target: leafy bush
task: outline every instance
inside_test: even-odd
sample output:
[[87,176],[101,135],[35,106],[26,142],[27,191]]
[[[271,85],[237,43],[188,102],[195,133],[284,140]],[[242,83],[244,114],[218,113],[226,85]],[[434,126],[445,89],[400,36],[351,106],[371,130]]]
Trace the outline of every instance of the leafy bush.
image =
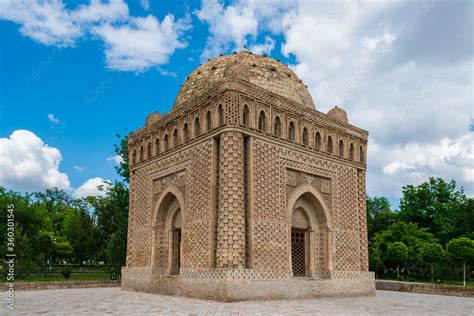
[[72,272],[72,268],[68,266],[66,266],[61,269],[61,273],[65,279],[69,279],[70,276]]

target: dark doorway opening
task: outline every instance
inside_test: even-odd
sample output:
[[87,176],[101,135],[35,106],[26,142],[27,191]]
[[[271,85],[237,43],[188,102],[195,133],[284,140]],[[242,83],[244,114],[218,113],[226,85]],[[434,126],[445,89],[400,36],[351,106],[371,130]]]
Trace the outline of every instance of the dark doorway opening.
[[293,228],[291,230],[291,236],[292,258],[292,264],[293,276],[297,276],[301,277],[305,276],[305,230]]

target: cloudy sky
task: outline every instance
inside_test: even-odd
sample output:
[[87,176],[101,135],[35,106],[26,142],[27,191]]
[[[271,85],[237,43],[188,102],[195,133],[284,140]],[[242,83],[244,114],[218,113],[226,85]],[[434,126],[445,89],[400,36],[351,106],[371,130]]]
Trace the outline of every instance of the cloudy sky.
[[180,85],[192,70],[208,58],[247,47],[255,53],[265,53],[289,64],[308,86],[319,111],[326,112],[336,104],[347,110],[350,122],[370,131],[367,186],[369,195],[385,195],[397,206],[403,184],[420,184],[430,176],[456,180],[470,196],[474,195],[473,34],[473,2],[433,0],[407,1],[272,1],[254,0],[224,1],[210,0],[194,1],[112,0],[108,1],[24,0],[0,0],[0,186],[24,192],[59,186],[77,197],[98,193],[95,187],[103,181],[116,179],[114,167],[118,160],[113,151],[116,133],[123,134],[142,126],[148,113],[154,111],[162,113],[169,111]]

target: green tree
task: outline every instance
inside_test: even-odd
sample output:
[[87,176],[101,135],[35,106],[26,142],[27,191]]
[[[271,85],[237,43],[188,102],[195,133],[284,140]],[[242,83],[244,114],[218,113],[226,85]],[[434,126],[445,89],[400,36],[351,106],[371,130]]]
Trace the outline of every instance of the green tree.
[[121,157],[121,161],[118,166],[115,167],[118,174],[123,177],[125,182],[129,183],[130,178],[129,167],[128,142],[128,136],[122,136],[118,133],[116,136],[119,140],[119,144],[114,144],[114,150],[117,155]]
[[422,246],[421,251],[421,255],[424,261],[430,264],[430,277],[432,283],[433,281],[434,264],[441,261],[444,257],[444,253],[443,249],[441,245],[437,243],[426,243]]
[[[0,209],[0,231],[7,232],[7,210],[6,206],[10,204],[14,204],[14,223],[17,228],[15,234],[17,257],[17,261],[21,258],[22,263],[18,263],[23,267],[17,268],[20,273],[30,273],[34,268],[43,266],[45,261],[45,250],[42,244],[42,237],[45,231],[50,231],[52,227],[49,215],[44,205],[38,204],[32,202],[32,196],[28,194],[22,195],[20,193],[9,191],[0,186],[0,205],[4,205]],[[6,234],[0,234],[0,245],[6,245]],[[6,247],[0,247],[2,259],[0,260],[5,260]]]
[[429,178],[429,180],[417,186],[409,185],[403,187],[403,196],[400,202],[400,211],[398,215],[400,221],[416,223],[421,227],[429,228],[432,233],[440,240],[443,245],[451,239],[467,233],[466,231],[460,231],[458,227],[463,227],[460,222],[466,209],[466,205],[469,201],[465,195],[463,189],[456,189],[456,183],[454,180],[447,182],[439,178]]
[[68,241],[61,237],[57,237],[55,244],[54,253],[55,257],[59,258],[60,259],[69,258],[72,254],[74,249],[73,248],[69,241]]
[[463,283],[466,287],[466,263],[474,260],[474,241],[466,237],[459,237],[461,238],[454,239],[449,241],[446,247],[447,252],[451,259],[462,262],[463,266]]
[[422,246],[426,243],[437,243],[437,241],[431,233],[427,232],[427,228],[421,228],[417,226],[417,224],[401,222],[397,222],[389,226],[387,230],[382,231],[375,234],[370,243],[371,247],[371,251],[379,251],[382,259],[383,258],[385,266],[390,266],[394,262],[388,259],[391,258],[387,254],[389,244],[397,242],[402,242],[408,249],[407,259],[405,265],[405,274],[408,278],[408,270],[412,267],[416,267],[419,260],[419,254]]
[[94,224],[91,218],[85,209],[79,209],[74,212],[69,214],[65,219],[63,235],[64,234],[71,245],[73,249],[73,256],[80,262],[81,268],[84,260],[90,258],[94,255],[96,242],[94,238],[96,235]]
[[107,247],[105,250],[107,261],[112,271],[116,273],[120,274],[120,268],[125,265],[126,257],[126,252],[127,240],[125,231],[119,231],[112,233],[109,237],[107,241]]
[[387,229],[391,224],[395,223],[396,219],[396,213],[391,210],[389,202],[387,198],[383,197],[367,197],[366,203],[367,213],[368,239],[370,239],[378,232]]
[[35,263],[35,259],[33,250],[29,239],[26,233],[24,233],[20,226],[17,226],[15,230],[15,246],[14,250],[15,252],[15,274],[20,277],[27,275],[34,271]]
[[127,234],[129,197],[129,191],[123,182],[116,182],[105,194],[105,196],[93,197],[86,198],[92,209],[97,224],[99,235],[99,249],[104,252],[108,263],[118,268],[116,271],[120,271],[120,267],[125,264]]
[[474,239],[474,198],[468,198],[467,202],[464,205],[464,207],[460,213],[457,213],[456,220],[456,236],[465,236],[471,239]]
[[386,258],[390,261],[395,262],[397,265],[397,279],[399,279],[400,264],[405,263],[408,257],[408,247],[402,242],[396,242],[388,244],[387,249]]

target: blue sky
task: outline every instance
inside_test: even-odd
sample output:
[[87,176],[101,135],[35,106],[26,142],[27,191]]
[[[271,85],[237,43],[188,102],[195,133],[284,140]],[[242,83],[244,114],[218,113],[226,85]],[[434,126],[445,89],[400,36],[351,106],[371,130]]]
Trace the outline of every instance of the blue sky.
[[474,169],[472,74],[473,50],[472,1],[415,1],[407,2],[353,1],[333,3],[314,1],[199,1],[49,1],[4,1],[0,2],[0,151],[0,184],[10,189],[24,191],[38,190],[57,185],[78,196],[96,193],[97,179],[116,180],[113,146],[116,134],[134,130],[142,126],[148,113],[155,111],[162,113],[170,110],[180,85],[191,71],[209,57],[242,49],[244,45],[255,52],[268,54],[289,64],[309,87],[318,110],[325,112],[337,104],[347,110],[350,122],[370,131],[367,186],[369,195],[386,195],[395,205],[404,184],[418,184],[432,175],[455,180],[473,195]]

